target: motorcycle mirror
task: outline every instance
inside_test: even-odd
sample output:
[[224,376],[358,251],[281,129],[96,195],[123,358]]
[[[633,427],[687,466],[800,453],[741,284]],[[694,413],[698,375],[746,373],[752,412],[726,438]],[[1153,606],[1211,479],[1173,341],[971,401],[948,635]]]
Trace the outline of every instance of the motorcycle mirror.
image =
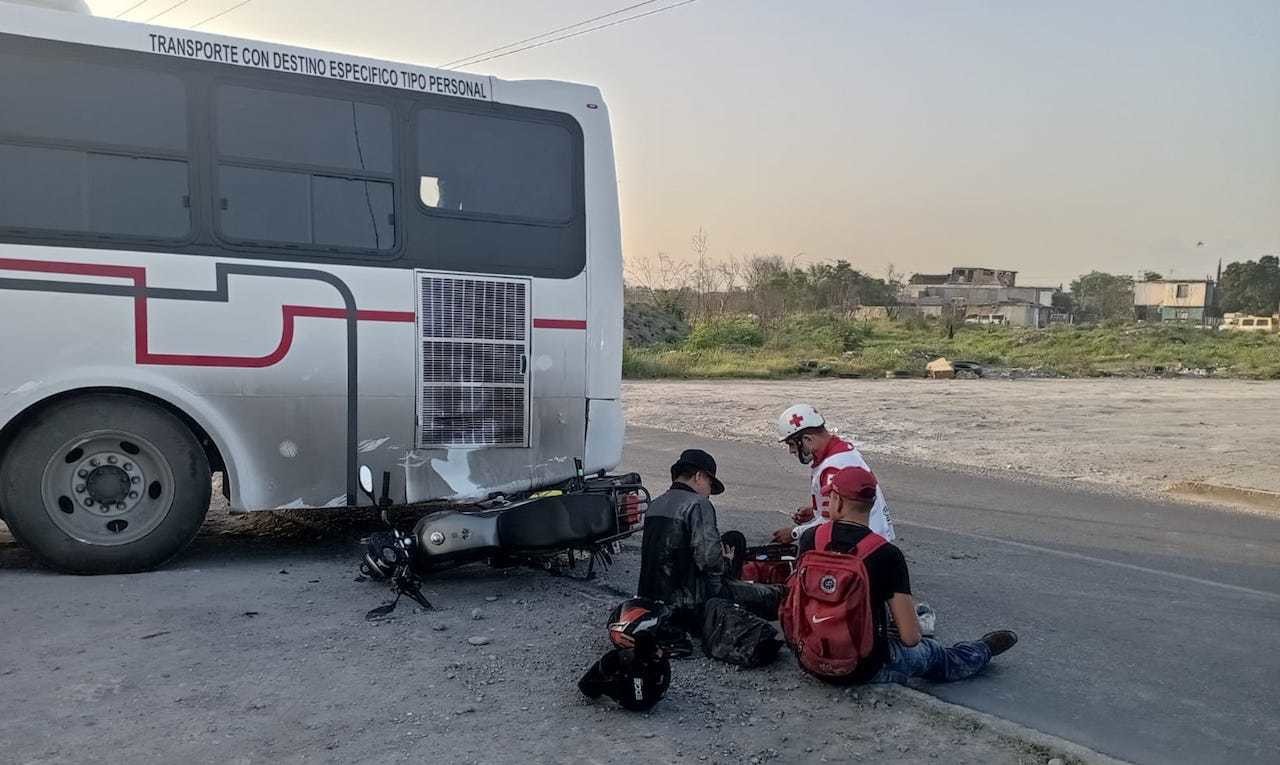
[[373,492],[374,488],[374,480],[371,468],[366,465],[359,466],[359,483],[362,489],[370,499],[376,502]]

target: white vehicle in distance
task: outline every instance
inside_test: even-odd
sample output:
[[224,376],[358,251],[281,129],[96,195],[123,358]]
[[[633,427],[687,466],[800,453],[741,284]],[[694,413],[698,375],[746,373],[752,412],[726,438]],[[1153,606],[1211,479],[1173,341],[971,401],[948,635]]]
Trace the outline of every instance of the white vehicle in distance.
[[1256,332],[1273,332],[1280,331],[1280,315],[1270,316],[1263,316],[1229,313],[1224,315],[1223,321],[1219,328],[1223,331]]

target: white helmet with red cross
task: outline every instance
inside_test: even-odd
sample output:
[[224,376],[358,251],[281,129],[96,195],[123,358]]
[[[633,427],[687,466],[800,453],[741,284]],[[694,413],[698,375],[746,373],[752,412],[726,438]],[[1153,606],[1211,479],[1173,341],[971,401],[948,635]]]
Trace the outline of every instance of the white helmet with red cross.
[[786,441],[797,433],[805,429],[825,426],[825,420],[814,407],[808,404],[795,404],[788,408],[778,417],[777,428],[781,441]]

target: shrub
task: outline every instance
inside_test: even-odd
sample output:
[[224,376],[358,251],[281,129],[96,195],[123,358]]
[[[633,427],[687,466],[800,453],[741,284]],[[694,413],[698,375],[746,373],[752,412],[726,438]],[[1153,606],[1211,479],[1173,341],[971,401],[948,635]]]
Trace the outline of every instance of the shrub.
[[690,328],[681,316],[672,312],[663,310],[657,306],[641,303],[626,303],[624,311],[624,337],[626,343],[637,347],[680,344],[688,336]]
[[753,348],[762,346],[764,342],[764,335],[758,323],[752,318],[740,316],[727,316],[701,321],[695,325],[686,342],[687,347],[695,349],[740,348]]
[[995,326],[957,326],[953,338],[945,336],[938,321],[916,323],[885,321],[864,323],[822,313],[783,317],[764,332],[752,318],[738,316],[705,322],[697,326],[692,337],[682,345],[628,346],[624,351],[624,374],[631,378],[773,378],[860,375],[882,378],[886,371],[904,370],[921,373],[926,363],[939,356],[980,362],[986,366],[1024,369],[1069,376],[1184,374],[1188,368],[1216,376],[1280,379],[1280,335],[1226,332],[1168,325],[1060,326],[1042,330]]
[[871,335],[870,325],[833,312],[820,312],[785,316],[769,334],[769,347],[792,350],[811,350],[834,354],[857,351]]

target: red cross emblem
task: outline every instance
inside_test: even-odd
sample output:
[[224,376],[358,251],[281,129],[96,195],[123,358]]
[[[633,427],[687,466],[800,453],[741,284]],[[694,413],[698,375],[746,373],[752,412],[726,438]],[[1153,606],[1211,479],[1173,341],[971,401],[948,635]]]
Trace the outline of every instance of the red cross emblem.
[[790,419],[790,422],[793,427],[798,427],[803,423],[803,418],[798,414],[793,414]]

